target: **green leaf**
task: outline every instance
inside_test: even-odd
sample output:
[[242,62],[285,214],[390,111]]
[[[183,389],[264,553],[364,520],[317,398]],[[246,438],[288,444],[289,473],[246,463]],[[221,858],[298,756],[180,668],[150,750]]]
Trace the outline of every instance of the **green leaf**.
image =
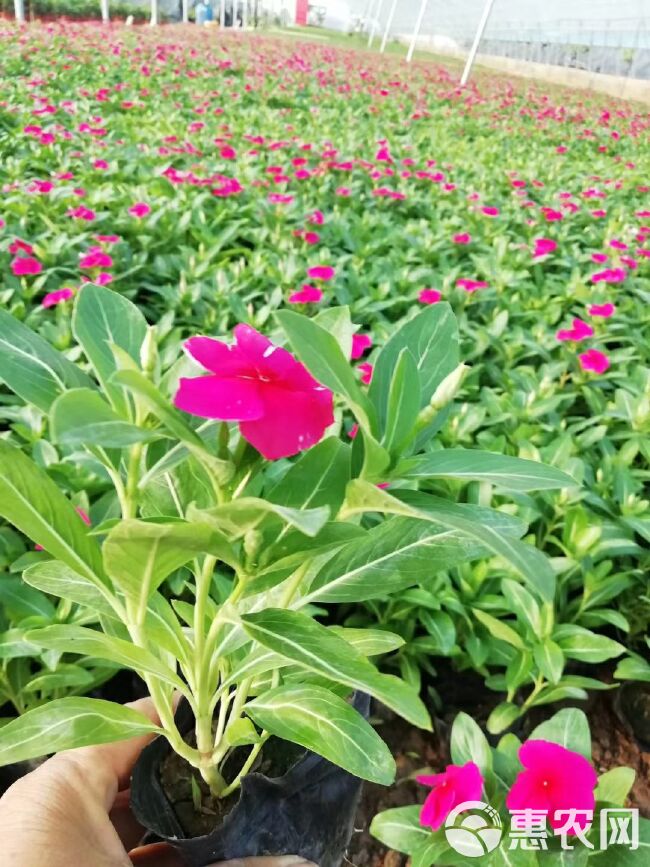
[[492,768],[492,758],[490,748],[487,740],[481,729],[475,721],[465,713],[461,712],[456,717],[452,725],[451,736],[451,757],[454,764],[463,765],[471,760],[477,765],[484,776]]
[[390,849],[410,855],[431,838],[431,831],[420,824],[420,814],[421,808],[418,804],[386,810],[378,814],[373,818],[369,830],[370,834]]
[[50,594],[82,605],[98,614],[113,617],[115,612],[100,591],[86,578],[74,571],[64,563],[56,560],[49,560],[31,565],[23,573],[23,579],[28,585]]
[[636,775],[635,771],[629,767],[616,767],[600,775],[595,792],[596,801],[605,802],[619,806],[623,806],[627,799],[634,783]]
[[28,711],[0,728],[0,766],[35,758],[52,753],[85,746],[109,743],[151,733],[161,734],[162,730],[142,714],[130,708],[103,700],[80,697],[68,697],[51,701],[44,705]]
[[504,559],[526,579],[532,588],[545,600],[553,601],[555,588],[555,575],[546,557],[535,548],[499,531],[480,519],[480,512],[470,506],[450,502],[419,491],[396,490],[394,496],[360,479],[355,479],[349,483],[344,508],[346,514],[353,514],[357,511],[376,511],[408,516],[437,524],[459,532],[469,540],[473,540]]
[[417,365],[410,349],[405,347],[399,353],[388,390],[385,427],[381,442],[384,447],[389,451],[397,449],[407,440],[414,429],[421,405],[419,375]]
[[10,659],[24,657],[34,657],[39,655],[40,649],[37,645],[27,641],[25,637],[25,632],[23,629],[15,628],[6,631],[0,634],[0,659]]
[[408,463],[408,468],[404,474],[408,478],[444,478],[468,481],[485,481],[511,491],[531,491],[574,487],[578,484],[571,476],[548,465],[532,461],[484,451],[459,448],[438,451],[413,458]]
[[650,682],[650,664],[641,657],[636,656],[625,658],[619,662],[614,673],[615,678],[623,680],[635,680],[639,681]]
[[487,731],[491,734],[499,734],[507,729],[521,716],[522,712],[521,708],[513,703],[509,702],[502,702],[493,709],[488,718],[486,725]]
[[313,320],[292,311],[278,311],[275,315],[290,341],[292,348],[317,381],[334,392],[345,397],[364,427],[372,429],[373,410],[369,400],[361,389],[349,360],[343,353],[336,338]]
[[385,654],[394,651],[405,644],[404,639],[397,634],[381,629],[357,628],[337,626],[329,626],[330,631],[341,637],[353,646],[364,656],[368,657]]
[[28,585],[18,576],[0,575],[0,606],[9,617],[15,620],[23,618],[36,616],[51,620],[56,616],[56,610],[48,598],[38,590]]
[[566,657],[592,663],[598,663],[620,655],[625,651],[625,647],[619,643],[605,636],[572,624],[565,624],[558,627],[554,632],[554,638]]
[[92,366],[99,381],[114,407],[123,415],[128,415],[128,402],[123,390],[110,381],[118,368],[111,346],[115,345],[128,354],[133,361],[139,361],[140,350],[147,331],[147,322],[137,306],[123,296],[108,288],[89,283],[80,289],[75,300],[72,322],[73,333]]
[[456,368],[459,362],[458,335],[456,320],[448,304],[440,303],[426,308],[399,327],[382,349],[375,364],[369,392],[369,396],[377,411],[379,418],[379,430],[383,433],[387,427],[389,399],[391,383],[402,350],[407,349],[414,361],[418,373],[420,388],[420,409],[428,404],[436,389],[443,379]]
[[336,515],[345,496],[345,488],[350,477],[350,447],[342,443],[338,438],[328,437],[306,452],[294,463],[280,481],[268,491],[267,498],[275,504],[294,509],[311,509],[319,507],[328,506],[332,515]]
[[352,338],[356,328],[351,321],[349,306],[339,306],[337,307],[328,307],[319,311],[312,320],[336,338],[344,358],[351,358],[352,348]]
[[428,634],[434,639],[437,646],[437,653],[441,655],[448,655],[453,648],[456,638],[456,629],[452,619],[445,611],[429,611],[425,609],[421,609],[418,615]]
[[137,605],[142,604],[158,587],[166,577],[199,554],[208,553],[219,556],[224,546],[223,538],[208,525],[178,521],[164,523],[130,519],[120,521],[108,534],[103,546],[104,567],[119,589]]
[[49,553],[96,586],[105,587],[100,548],[89,534],[86,526],[75,509],[45,472],[38,467],[18,449],[0,440],[0,515]]
[[260,726],[277,736],[313,751],[358,777],[384,785],[390,785],[395,779],[395,763],[388,748],[366,720],[347,702],[325,688],[308,685],[282,686],[265,692],[244,707],[247,714]]
[[533,657],[542,675],[553,684],[557,684],[560,680],[564,667],[565,657],[560,647],[552,640],[548,638],[542,642],[536,643],[533,648]]
[[245,630],[254,640],[307,669],[322,675],[335,682],[359,689],[371,695],[415,725],[424,728],[430,728],[429,714],[414,690],[394,676],[381,674],[350,644],[327,628],[301,612],[270,608],[263,611],[242,616],[242,622]]
[[583,711],[576,708],[566,708],[559,711],[550,719],[537,726],[530,734],[528,740],[545,740],[559,744],[567,749],[578,753],[591,761],[591,737],[587,718]]
[[272,516],[279,518],[286,524],[297,529],[304,534],[311,537],[316,536],[329,518],[330,511],[328,506],[308,509],[296,509],[283,506],[262,499],[251,497],[241,497],[228,503],[204,510],[189,508],[186,514],[190,520],[208,524],[232,540],[242,538],[248,531],[257,527],[265,518]]
[[445,854],[449,855],[449,845],[446,839],[436,839],[432,834],[425,843],[420,845],[412,854],[410,862],[412,867],[432,867],[432,865],[443,863],[442,859]]
[[472,612],[477,619],[485,626],[493,637],[505,642],[520,650],[525,650],[525,645],[522,639],[516,631],[506,623],[483,611],[477,608],[471,608]]
[[182,691],[185,687],[176,672],[165,665],[150,652],[129,642],[86,627],[71,625],[52,625],[26,633],[27,640],[45,648],[103,659],[122,667],[128,668],[143,674],[152,675],[169,683]]
[[91,380],[83,371],[60,354],[43,338],[6,311],[0,309],[0,377],[8,387],[27,403],[33,404],[44,412],[48,412],[53,401],[68,388],[91,386]]
[[144,442],[155,436],[154,432],[145,430],[125,421],[111,408],[97,392],[89,389],[74,389],[64,393],[55,400],[51,408],[50,419],[52,441],[66,446],[90,445],[111,448],[121,448],[137,442]]

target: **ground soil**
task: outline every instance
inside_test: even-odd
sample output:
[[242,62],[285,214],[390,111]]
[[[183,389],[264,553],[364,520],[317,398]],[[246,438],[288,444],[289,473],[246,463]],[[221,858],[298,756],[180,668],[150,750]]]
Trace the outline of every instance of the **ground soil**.
[[[388,744],[397,760],[397,783],[391,788],[370,784],[365,785],[355,824],[355,830],[347,854],[347,863],[356,867],[406,867],[407,857],[388,849],[371,837],[367,830],[374,815],[389,808],[421,803],[427,791],[415,782],[414,776],[425,768],[440,771],[450,761],[449,746],[450,724],[458,710],[466,710],[481,724],[487,717],[491,700],[482,687],[474,692],[473,703],[461,702],[435,719],[434,732],[424,732],[395,717],[385,717],[378,726],[378,731]],[[643,816],[650,818],[650,743],[637,740],[635,733],[639,720],[638,701],[624,703],[617,691],[596,693],[584,707],[591,725],[594,764],[599,773],[623,765],[631,767],[636,771],[636,779],[628,805],[638,808]],[[526,729],[516,733],[524,738],[532,727],[557,711],[558,707],[550,707],[526,720]],[[635,717],[625,716],[631,703],[634,709]],[[645,693],[644,708],[648,707],[650,689]],[[459,686],[466,693],[468,684]]]

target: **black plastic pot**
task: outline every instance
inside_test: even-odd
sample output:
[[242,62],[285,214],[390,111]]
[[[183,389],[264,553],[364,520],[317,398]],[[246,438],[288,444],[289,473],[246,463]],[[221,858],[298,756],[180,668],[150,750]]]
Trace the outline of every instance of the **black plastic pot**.
[[[161,784],[159,769],[170,749],[166,740],[160,736],[144,749],[133,771],[131,783],[131,807],[138,821],[152,833],[149,839],[165,840],[179,851],[189,867],[203,867],[217,861],[264,855],[298,855],[323,867],[339,867],[351,838],[355,814],[363,781],[313,753],[305,752],[285,774],[274,779],[259,773],[249,773],[242,781],[239,800],[212,832],[203,836],[187,838]],[[185,703],[176,714],[180,732],[187,732],[194,722],[188,707]],[[358,693],[354,698],[355,709],[368,716],[370,697]]]

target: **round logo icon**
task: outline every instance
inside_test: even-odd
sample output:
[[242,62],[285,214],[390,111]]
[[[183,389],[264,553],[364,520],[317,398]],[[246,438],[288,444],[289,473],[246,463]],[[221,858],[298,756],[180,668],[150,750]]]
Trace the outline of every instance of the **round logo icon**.
[[449,814],[445,822],[445,834],[448,842],[455,851],[469,858],[477,858],[485,855],[495,850],[499,845],[503,832],[501,819],[497,811],[488,804],[480,801],[466,801],[456,806]]

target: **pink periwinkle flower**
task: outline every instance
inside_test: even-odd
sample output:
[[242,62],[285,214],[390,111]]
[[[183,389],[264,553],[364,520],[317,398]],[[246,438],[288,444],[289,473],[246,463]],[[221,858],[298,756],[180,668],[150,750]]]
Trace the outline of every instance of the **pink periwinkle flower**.
[[43,266],[38,260],[31,256],[16,256],[11,263],[11,267],[12,271],[15,276],[23,276],[36,275],[42,272]]
[[323,225],[324,221],[324,215],[322,211],[316,210],[308,217],[308,222],[314,225]]
[[419,301],[424,304],[434,304],[440,301],[442,296],[440,291],[432,288],[428,288],[420,291],[418,297]]
[[306,368],[285,349],[277,346],[250,326],[241,324],[234,328],[235,344],[229,344],[207,337],[193,337],[184,344],[186,351],[210,373],[205,376],[181,379],[173,402],[180,410],[202,417],[238,422],[241,435],[267,459],[274,460],[293,455],[318,443],[333,420],[333,394],[313,378]]
[[607,355],[595,349],[590,349],[579,355],[579,361],[581,368],[585,371],[589,371],[598,374],[604,373],[610,366],[610,361]]
[[57,305],[68,300],[73,297],[75,290],[71,287],[65,287],[61,289],[51,292],[45,295],[41,302],[41,307],[48,308]]
[[614,314],[616,309],[614,303],[608,302],[601,305],[594,304],[589,306],[587,309],[588,314],[595,317],[609,318]]
[[608,261],[608,255],[603,253],[593,253],[591,257],[592,261],[596,263],[601,264]]
[[293,304],[317,303],[321,301],[323,296],[322,290],[308,284],[304,284],[301,289],[294,292],[290,295],[288,301]]
[[555,251],[558,245],[554,240],[545,238],[537,238],[535,241],[535,247],[533,253],[533,258],[538,258],[549,254]]
[[92,247],[80,260],[80,268],[89,270],[97,268],[108,268],[112,267],[113,263],[112,257],[99,247]]
[[9,246],[8,251],[13,255],[18,254],[16,253],[24,252],[30,255],[34,252],[32,245],[19,239],[15,239]]
[[142,202],[137,202],[128,209],[128,212],[130,215],[140,219],[145,217],[151,213],[151,206],[146,203]]
[[460,245],[466,245],[470,243],[472,239],[470,233],[458,233],[453,236],[453,242]]
[[479,281],[468,278],[459,278],[456,282],[456,286],[463,289],[468,292],[472,292],[477,290],[481,288],[487,288],[489,284],[485,281]]
[[232,160],[236,159],[237,154],[235,149],[232,146],[226,145],[221,147],[219,153],[222,159],[228,160]]
[[564,216],[561,211],[548,207],[544,207],[541,209],[544,215],[547,222],[552,222],[559,221],[563,220]]
[[594,331],[591,325],[578,318],[574,318],[572,322],[572,329],[559,329],[556,334],[556,339],[563,342],[568,341],[579,342],[594,335]]
[[483,778],[477,765],[470,761],[463,765],[448,765],[444,773],[432,775],[421,775],[416,778],[418,783],[431,787],[432,791],[428,794],[420,814],[420,821],[422,825],[437,830],[443,823],[451,811],[457,806],[467,801],[476,801],[480,800],[483,787]]
[[[519,773],[505,800],[509,811],[528,809],[546,811],[551,827],[558,828],[565,824],[565,818],[556,817],[556,812],[570,810],[593,811],[595,806],[594,788],[597,782],[597,775],[590,763],[586,758],[557,744],[543,740],[528,740],[519,750],[519,758],[525,769]],[[587,817],[578,813],[575,823],[584,829],[589,823]]]
[[352,338],[351,360],[355,360],[361,358],[365,352],[372,346],[372,339],[370,335],[362,334],[354,334]]
[[627,276],[626,271],[622,268],[611,268],[596,273],[591,276],[591,282],[595,283],[604,282],[610,284],[623,282]]
[[374,368],[373,365],[367,362],[364,362],[358,365],[358,369],[361,373],[361,382],[366,385],[369,385],[371,382]]
[[497,207],[489,206],[485,206],[481,208],[481,211],[485,216],[494,217],[498,216],[500,212]]
[[308,269],[307,273],[309,278],[314,280],[329,281],[335,276],[335,269],[331,266],[313,266]]
[[96,219],[96,213],[92,210],[84,206],[78,206],[78,207],[71,209],[67,212],[67,215],[72,218],[84,220],[90,222]]

